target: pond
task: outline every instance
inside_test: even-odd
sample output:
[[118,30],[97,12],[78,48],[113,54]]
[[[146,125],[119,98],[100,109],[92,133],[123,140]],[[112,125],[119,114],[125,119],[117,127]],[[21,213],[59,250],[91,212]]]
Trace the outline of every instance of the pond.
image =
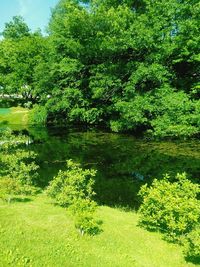
[[151,182],[154,177],[160,179],[167,173],[173,176],[177,173],[187,172],[190,179],[198,182],[200,177],[200,141],[196,140],[182,141],[159,141],[143,140],[130,135],[109,133],[99,130],[74,128],[70,129],[55,127],[51,128],[39,127],[31,127],[24,129],[19,126],[12,126],[16,132],[20,131],[29,136],[30,140],[30,144],[27,149],[33,150],[38,154],[37,163],[40,167],[39,171],[40,175],[39,185],[43,187],[47,186],[49,181],[56,175],[59,169],[64,169],[66,160],[71,159],[82,164],[83,167],[97,169],[97,174],[95,186],[96,196],[97,201],[102,204],[137,208],[139,204],[139,200],[137,194],[142,184]]

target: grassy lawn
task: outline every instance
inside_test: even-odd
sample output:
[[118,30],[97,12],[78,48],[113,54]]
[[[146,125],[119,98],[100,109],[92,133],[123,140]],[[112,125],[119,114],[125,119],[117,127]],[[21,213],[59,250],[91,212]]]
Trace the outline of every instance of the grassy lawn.
[[12,124],[27,125],[28,123],[28,114],[29,110],[21,107],[14,107],[10,108],[6,108],[8,109],[2,108],[0,108],[0,124],[6,125],[8,124]]
[[127,212],[107,207],[100,207],[98,212],[100,217],[103,221],[103,232],[95,237],[84,236],[80,236],[74,227],[73,220],[65,209],[52,204],[50,200],[43,194],[26,201],[17,201],[10,204],[0,202],[0,266],[4,267],[8,266],[61,267],[79,266],[84,267],[108,267],[135,267],[177,267],[196,266],[191,263],[186,263],[180,247],[162,240],[161,234],[155,233],[151,233],[137,226],[138,216],[135,212]]

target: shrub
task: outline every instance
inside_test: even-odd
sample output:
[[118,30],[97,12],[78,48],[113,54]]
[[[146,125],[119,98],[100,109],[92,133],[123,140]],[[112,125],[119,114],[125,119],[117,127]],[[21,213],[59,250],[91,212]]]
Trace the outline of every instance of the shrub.
[[4,200],[6,200],[10,203],[13,197],[17,195],[32,195],[36,193],[37,192],[37,188],[33,186],[25,184],[22,185],[19,180],[7,177],[1,177],[0,180],[0,198]]
[[89,198],[84,199],[82,198],[78,198],[71,204],[70,208],[70,212],[71,211],[73,215],[78,215],[78,214],[86,212],[87,213],[91,213],[91,214],[95,212],[97,208],[97,203],[93,200],[92,200]]
[[99,233],[100,231],[99,223],[100,224],[96,219],[95,221],[93,214],[84,212],[85,213],[80,213],[77,217],[76,215],[75,223],[75,227],[80,231],[81,235],[84,235],[85,233],[91,235],[95,235]]
[[25,194],[27,195],[36,193],[37,189],[35,186],[35,181],[38,176],[37,170],[38,168],[34,161],[36,154],[31,151],[26,151],[21,147],[27,141],[24,136],[20,136],[16,137],[9,131],[8,131],[1,134],[2,143],[0,147],[0,198],[4,199],[8,199],[9,202],[14,195]]
[[7,200],[9,203],[11,200],[12,196],[18,194],[20,190],[20,187],[17,182],[13,179],[6,177],[0,179],[0,198],[4,200]]
[[80,166],[79,164],[75,163],[71,160],[67,160],[67,168],[64,172],[60,170],[58,174],[50,183],[50,184],[47,189],[47,193],[50,197],[54,198],[59,205],[67,207],[73,204],[79,199],[89,198],[90,199],[94,194],[93,188],[94,182],[93,177],[95,176],[96,172],[95,170],[88,170],[90,169],[83,170]]
[[97,206],[96,202],[91,200],[92,199],[77,199],[74,203],[70,208],[70,209],[75,217],[75,227],[79,230],[82,235],[85,233],[87,234],[94,235],[100,232],[100,227],[99,229],[100,222],[96,220],[94,215],[97,208]]
[[186,257],[197,261],[200,262],[200,227],[198,226],[189,233],[186,238],[184,244],[184,250]]
[[177,174],[175,182],[170,182],[170,178],[167,174],[163,180],[159,180],[155,179],[150,187],[146,185],[143,186],[138,194],[142,197],[142,204],[139,210],[140,214],[140,224],[151,230],[158,230],[165,233],[167,238],[171,240],[180,240],[183,236],[187,234],[194,229],[195,226],[199,223],[200,219],[200,202],[197,198],[197,195],[200,191],[199,185],[193,183],[186,178],[186,173],[181,174]]
[[93,177],[94,177],[97,171],[87,169],[83,170],[79,164],[75,163],[71,160],[67,160],[67,170],[63,171],[59,171],[58,175],[51,181],[47,189],[47,193],[50,197],[54,198],[59,205],[66,207],[68,207],[71,212],[75,217],[75,227],[79,230],[82,235],[85,233],[92,235],[96,234],[100,231],[99,224],[94,215],[97,208],[97,203],[91,199],[94,194],[95,194],[93,190],[94,181]]

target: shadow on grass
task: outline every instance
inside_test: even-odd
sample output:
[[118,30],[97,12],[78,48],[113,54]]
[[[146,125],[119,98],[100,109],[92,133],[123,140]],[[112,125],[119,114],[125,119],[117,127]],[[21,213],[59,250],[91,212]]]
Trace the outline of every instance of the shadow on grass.
[[[78,214],[73,214],[72,210],[71,212],[70,210],[70,206],[67,207],[58,203],[52,201],[48,203],[56,207],[60,207],[65,209],[68,210],[75,223],[75,227],[76,227],[81,236],[86,235],[91,236],[95,236],[100,234],[105,231],[102,229],[103,222],[104,224],[103,220],[99,219],[94,219],[92,218],[93,223],[92,224],[94,225],[90,225],[89,220],[90,222],[90,216],[89,219],[86,215],[86,217],[83,216],[80,221]],[[91,229],[86,229],[86,231],[81,229],[82,227],[81,225],[82,223],[87,225],[89,222],[90,227],[89,228]]]
[[97,222],[97,226],[96,231],[95,230],[93,235],[98,235],[102,233],[103,231],[102,224],[103,226],[103,220],[99,220],[101,219],[97,220],[96,224]]
[[200,257],[185,257],[185,260],[188,262],[190,262],[194,264],[195,265],[200,266]]
[[25,203],[33,201],[31,198],[23,197],[15,197],[13,198],[12,198],[11,202]]
[[4,120],[0,122],[0,126],[3,126],[8,125],[8,121],[6,120]]
[[[181,246],[178,242],[178,236],[177,239],[175,239],[169,238],[171,237],[167,235],[167,231],[166,231],[162,229],[156,229],[156,228],[154,229],[149,227],[148,223],[140,222],[139,220],[139,224],[138,222],[137,226],[142,228],[148,231],[148,232],[152,232],[156,233],[154,232],[161,233],[162,235],[162,239],[167,242],[170,243],[175,244],[179,244]],[[199,255],[196,257],[186,256],[185,259],[186,262],[191,263],[195,265],[200,266],[200,257]]]

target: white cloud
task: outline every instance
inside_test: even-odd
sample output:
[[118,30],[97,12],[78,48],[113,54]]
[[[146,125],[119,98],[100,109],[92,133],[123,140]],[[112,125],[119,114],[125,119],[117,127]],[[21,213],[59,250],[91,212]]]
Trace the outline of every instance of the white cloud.
[[30,9],[31,0],[18,0],[19,6],[19,15],[23,16],[23,17],[25,16],[29,13]]

